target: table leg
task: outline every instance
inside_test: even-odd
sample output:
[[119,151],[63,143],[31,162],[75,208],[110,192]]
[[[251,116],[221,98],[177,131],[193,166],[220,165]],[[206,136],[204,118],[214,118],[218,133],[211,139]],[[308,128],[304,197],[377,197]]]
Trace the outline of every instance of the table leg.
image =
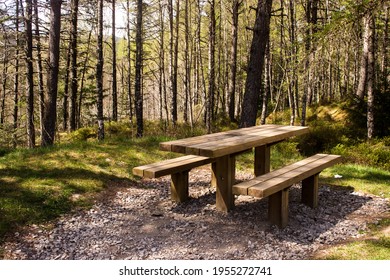
[[216,205],[217,209],[226,212],[234,208],[234,196],[232,193],[232,187],[234,183],[235,179],[235,156],[231,155],[227,155],[219,158],[212,164],[212,184],[216,186]]
[[254,172],[255,176],[259,176],[264,174],[270,172],[270,146],[268,145],[262,145],[264,146],[255,147],[254,169]]

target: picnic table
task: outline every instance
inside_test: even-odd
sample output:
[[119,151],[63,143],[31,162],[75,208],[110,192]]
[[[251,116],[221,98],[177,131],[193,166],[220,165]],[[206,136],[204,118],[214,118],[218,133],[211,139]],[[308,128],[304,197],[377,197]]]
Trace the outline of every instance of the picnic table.
[[254,156],[254,171],[255,177],[270,172],[270,150],[271,146],[284,140],[291,137],[301,135],[309,132],[309,128],[302,126],[295,126],[275,125],[271,124],[251,127],[193,137],[172,141],[160,143],[160,149],[162,150],[203,157],[212,159],[212,185],[216,187],[216,205],[217,209],[227,212],[234,207],[234,196],[232,191],[235,180],[235,171],[236,155],[253,148],[255,149]]

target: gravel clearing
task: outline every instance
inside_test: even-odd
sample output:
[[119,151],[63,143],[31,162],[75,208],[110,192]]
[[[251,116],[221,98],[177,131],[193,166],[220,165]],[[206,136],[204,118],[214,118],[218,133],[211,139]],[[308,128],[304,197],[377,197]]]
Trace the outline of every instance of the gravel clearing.
[[[193,170],[190,174],[190,195],[193,199],[181,204],[170,201],[169,186],[169,177],[132,183],[125,187],[116,187],[90,209],[64,216],[48,226],[34,225],[27,228],[20,233],[16,232],[11,241],[4,244],[4,259],[82,259],[86,260],[103,259],[155,260],[194,259],[222,260],[249,259],[309,259],[319,249],[348,240],[361,237],[368,223],[374,223],[384,216],[388,216],[390,208],[389,201],[380,197],[352,192],[350,188],[320,186],[319,208],[312,209],[300,203],[300,185],[295,185],[290,190],[289,225],[282,230],[267,223],[267,199],[262,200],[241,196],[236,199],[236,208],[228,213],[221,213],[215,209],[215,189],[210,188],[210,170],[204,167]],[[237,172],[237,180],[246,180],[250,178],[249,174]]]

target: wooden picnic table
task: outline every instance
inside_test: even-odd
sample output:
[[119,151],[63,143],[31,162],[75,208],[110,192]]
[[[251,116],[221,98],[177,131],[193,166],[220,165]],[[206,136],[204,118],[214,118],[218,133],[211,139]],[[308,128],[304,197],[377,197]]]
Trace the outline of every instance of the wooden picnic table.
[[234,207],[234,196],[232,193],[232,187],[235,181],[235,159],[236,155],[255,147],[254,166],[255,177],[270,172],[270,148],[271,146],[288,138],[304,134],[309,132],[309,128],[302,126],[268,125],[261,125],[205,135],[160,143],[160,149],[166,151],[170,151],[190,155],[194,155],[207,157],[216,159],[212,164],[212,185],[216,187],[216,203],[217,209],[227,212]]

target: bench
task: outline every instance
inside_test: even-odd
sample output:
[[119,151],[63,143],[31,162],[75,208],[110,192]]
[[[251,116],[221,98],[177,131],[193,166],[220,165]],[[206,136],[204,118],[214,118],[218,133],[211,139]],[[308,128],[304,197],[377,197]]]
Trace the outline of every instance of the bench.
[[341,162],[341,156],[324,154],[317,154],[310,157],[277,170],[270,172],[241,183],[234,185],[232,191],[234,195],[246,195],[259,198],[269,197],[268,206],[268,217],[271,223],[277,225],[282,228],[288,225],[288,203],[289,189],[292,185],[302,181],[302,202],[315,209],[318,205],[318,174],[324,169],[340,162]]
[[140,166],[133,168],[133,173],[134,175],[146,178],[156,178],[168,175],[171,175],[171,196],[172,200],[179,202],[185,202],[188,198],[188,177],[189,171],[193,168],[212,163],[216,159],[200,156],[189,155],[180,157],[159,162],[146,165]]

